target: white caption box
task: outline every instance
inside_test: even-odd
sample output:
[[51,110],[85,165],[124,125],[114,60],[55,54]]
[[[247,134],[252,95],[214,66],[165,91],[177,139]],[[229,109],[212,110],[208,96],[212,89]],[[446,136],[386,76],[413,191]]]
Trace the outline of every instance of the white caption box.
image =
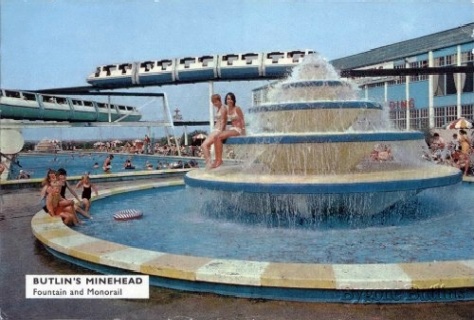
[[149,299],[149,276],[139,275],[26,275],[26,285],[25,290],[27,299]]

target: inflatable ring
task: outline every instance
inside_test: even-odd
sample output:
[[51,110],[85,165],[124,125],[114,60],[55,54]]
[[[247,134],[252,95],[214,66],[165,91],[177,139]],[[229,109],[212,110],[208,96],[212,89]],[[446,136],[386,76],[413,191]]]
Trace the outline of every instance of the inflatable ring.
[[113,216],[115,220],[125,220],[136,219],[141,218],[143,214],[142,211],[135,209],[127,209],[116,212]]

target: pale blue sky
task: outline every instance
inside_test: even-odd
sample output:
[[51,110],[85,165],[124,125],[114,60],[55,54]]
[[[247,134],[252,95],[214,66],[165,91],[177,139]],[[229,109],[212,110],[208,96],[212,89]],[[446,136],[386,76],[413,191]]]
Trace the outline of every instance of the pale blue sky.
[[[470,0],[434,1],[394,1],[266,0],[86,0],[0,0],[1,41],[0,46],[1,62],[0,84],[2,88],[37,89],[88,85],[84,80],[98,65],[120,62],[237,52],[261,52],[279,50],[314,49],[330,60],[358,53],[382,46],[456,27],[474,21],[474,3]],[[171,108],[180,107],[185,120],[202,120],[208,117],[207,84],[191,85],[146,88],[146,91],[167,92]],[[216,91],[223,94],[229,91],[236,92],[238,100],[245,111],[250,105],[250,90],[260,84],[253,82],[216,83]],[[156,106],[150,105],[143,109],[146,120],[155,118]],[[142,99],[124,101],[139,106],[147,102]],[[24,130],[27,137],[34,130]],[[101,128],[101,135],[107,135],[106,130]],[[60,132],[65,138],[67,130]]]

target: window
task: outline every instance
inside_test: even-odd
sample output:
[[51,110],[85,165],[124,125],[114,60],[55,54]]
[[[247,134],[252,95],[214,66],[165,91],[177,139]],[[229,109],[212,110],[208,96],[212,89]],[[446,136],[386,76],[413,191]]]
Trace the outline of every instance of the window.
[[[406,82],[406,77],[404,76],[399,76],[395,81],[397,84],[401,84]],[[405,69],[405,65],[403,64],[399,65],[395,65],[394,68],[395,69]]]
[[449,122],[454,121],[457,117],[457,108],[454,104],[454,106],[450,106],[446,107],[446,123]]
[[[472,72],[468,73],[466,73],[466,76],[463,89],[463,92],[473,92],[474,90],[474,73]],[[472,67],[474,63],[471,61],[472,62],[467,62],[466,66],[470,66]]]
[[385,82],[376,82],[378,83],[373,83],[365,85],[369,88],[382,87],[385,85]]
[[434,108],[434,118],[435,126],[436,128],[440,128],[446,123],[445,116],[445,108],[443,107],[438,107]]
[[454,54],[452,55],[450,55],[446,56],[446,65],[454,65],[456,61],[456,56],[458,55]]
[[406,127],[406,110],[402,110],[394,109],[396,110],[391,110],[389,113],[389,117],[393,122],[395,127],[401,129],[405,129]]
[[462,105],[461,108],[461,117],[464,117],[468,119],[474,119],[474,105],[472,104],[468,104],[470,105]]
[[56,97],[56,102],[59,104],[66,104],[67,102],[66,98],[62,97]]
[[474,52],[470,51],[466,51],[468,52],[462,52],[461,55],[461,63],[463,64],[467,62],[471,62],[474,61]]
[[[428,65],[428,61],[426,60],[420,60],[422,61],[418,61],[410,63],[410,68],[426,68]],[[426,80],[428,79],[428,75],[413,75],[415,76],[410,76],[410,81],[421,81]]]
[[440,74],[436,76],[435,81],[436,81],[435,85],[434,96],[444,96],[446,91],[446,75],[444,74]]
[[435,61],[435,66],[436,66],[440,67],[445,66],[445,57],[438,57],[440,58],[436,58]]
[[410,112],[410,129],[421,130],[429,127],[428,109],[411,109]]
[[455,81],[455,74],[451,73],[452,74],[447,74],[445,75],[446,81],[446,93],[447,95],[452,94],[456,94],[457,92]]
[[456,119],[457,119],[457,108],[454,104],[453,106],[438,107],[434,108],[434,113],[435,127],[437,128],[441,128],[445,126],[448,123]]

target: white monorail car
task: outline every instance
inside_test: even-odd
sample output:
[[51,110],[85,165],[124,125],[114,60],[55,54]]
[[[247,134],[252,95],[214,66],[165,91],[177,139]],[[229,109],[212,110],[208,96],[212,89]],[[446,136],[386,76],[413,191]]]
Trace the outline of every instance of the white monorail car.
[[24,120],[22,119],[33,120],[83,122],[91,122],[96,121],[105,122],[109,121],[109,113],[111,122],[120,119],[120,121],[139,121],[142,117],[135,107],[114,104],[109,107],[106,103],[61,96],[50,95],[18,90],[0,89],[0,114],[1,118]]
[[314,50],[279,51],[264,53],[254,53],[211,55],[196,57],[179,58],[116,64],[111,64],[97,67],[96,71],[87,77],[87,82],[94,86],[112,88],[132,86],[159,85],[212,81],[251,80],[282,78],[288,75],[292,68],[303,60],[304,56],[314,53]]

